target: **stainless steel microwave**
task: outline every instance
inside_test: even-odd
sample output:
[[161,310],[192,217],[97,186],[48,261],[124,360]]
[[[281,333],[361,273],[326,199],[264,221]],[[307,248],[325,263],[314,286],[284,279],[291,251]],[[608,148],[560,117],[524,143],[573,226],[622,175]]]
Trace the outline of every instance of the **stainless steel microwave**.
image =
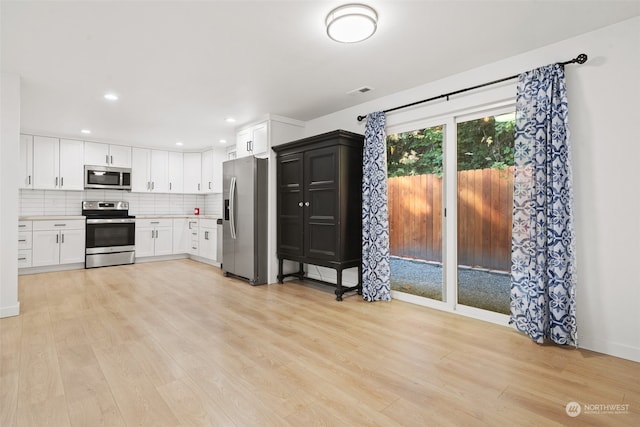
[[105,166],[91,165],[85,165],[84,170],[84,189],[104,189],[127,190],[131,190],[131,168],[121,168]]

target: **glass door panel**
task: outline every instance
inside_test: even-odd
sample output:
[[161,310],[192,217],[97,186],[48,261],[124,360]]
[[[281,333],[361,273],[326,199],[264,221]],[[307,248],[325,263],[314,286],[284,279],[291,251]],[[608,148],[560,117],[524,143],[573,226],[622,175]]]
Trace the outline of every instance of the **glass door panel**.
[[388,192],[389,222],[390,229],[391,285],[392,290],[443,301],[443,267],[442,263],[443,213],[443,125],[429,128],[393,134],[387,136]]
[[513,157],[515,117],[512,113],[470,120],[457,123],[457,238],[458,269],[457,292],[459,304],[505,314],[509,314],[512,209],[513,193]]

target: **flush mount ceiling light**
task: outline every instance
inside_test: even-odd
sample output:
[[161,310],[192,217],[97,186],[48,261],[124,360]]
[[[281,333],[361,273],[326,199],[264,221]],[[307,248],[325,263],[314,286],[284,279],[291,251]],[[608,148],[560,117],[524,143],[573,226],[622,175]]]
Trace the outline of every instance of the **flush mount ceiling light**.
[[104,93],[104,98],[111,101],[115,101],[119,99],[118,95],[114,93],[106,93],[105,95]]
[[353,43],[362,41],[367,39],[375,33],[377,26],[378,16],[375,10],[368,6],[363,4],[347,4],[331,10],[326,18],[325,23],[328,36],[333,40],[344,43]]

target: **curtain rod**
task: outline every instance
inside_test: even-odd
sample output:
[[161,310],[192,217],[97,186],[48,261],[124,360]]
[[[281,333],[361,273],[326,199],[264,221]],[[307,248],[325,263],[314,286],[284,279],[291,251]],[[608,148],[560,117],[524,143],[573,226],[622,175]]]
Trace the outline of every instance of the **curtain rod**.
[[[510,76],[482,84],[462,89],[426,99],[407,104],[384,110],[382,111],[386,113],[414,106],[420,104],[443,98],[449,98],[450,96],[477,89],[483,87],[499,83],[518,78],[519,74]],[[562,65],[572,64],[573,63],[584,64],[588,58],[586,54],[582,53],[577,56],[576,58],[560,63]],[[356,117],[359,122],[365,119],[367,117],[360,115]]]

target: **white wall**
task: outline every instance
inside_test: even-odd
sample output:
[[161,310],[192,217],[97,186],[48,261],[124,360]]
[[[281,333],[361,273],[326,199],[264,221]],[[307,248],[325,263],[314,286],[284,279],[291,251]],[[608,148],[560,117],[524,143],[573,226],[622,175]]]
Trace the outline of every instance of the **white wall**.
[[[640,284],[640,193],[636,171],[640,152],[637,133],[637,100],[640,96],[640,19],[636,18],[435,82],[369,102],[307,122],[305,133],[309,136],[339,128],[364,133],[364,123],[357,123],[356,116],[396,106],[511,75],[540,66],[573,58],[584,51],[590,58],[585,65],[566,66],[573,159],[578,275],[577,298],[578,331],[580,347],[633,360],[640,361]],[[460,102],[467,96],[473,96],[482,103],[481,94],[459,96],[456,100],[439,102],[400,113],[389,113],[387,123],[388,127],[413,117],[436,116],[452,109],[451,103]]]
[[2,253],[0,259],[0,318],[19,315],[17,271],[18,209],[18,192],[17,183],[19,150],[20,114],[20,80],[18,76],[2,72],[0,79],[0,206],[0,245]]

